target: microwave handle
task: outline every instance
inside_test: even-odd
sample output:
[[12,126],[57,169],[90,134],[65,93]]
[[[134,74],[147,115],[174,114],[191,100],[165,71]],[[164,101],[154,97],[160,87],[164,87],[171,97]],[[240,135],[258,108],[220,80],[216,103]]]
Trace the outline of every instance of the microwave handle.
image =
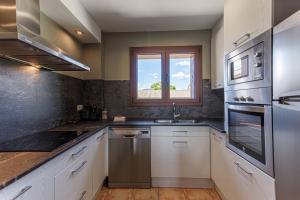
[[237,47],[241,44],[248,40],[250,38],[251,34],[249,33],[247,33],[245,34],[236,40],[233,44]]
[[259,113],[263,113],[265,112],[265,108],[261,106],[247,106],[233,105],[229,105],[228,108],[234,110],[242,111],[251,112]]

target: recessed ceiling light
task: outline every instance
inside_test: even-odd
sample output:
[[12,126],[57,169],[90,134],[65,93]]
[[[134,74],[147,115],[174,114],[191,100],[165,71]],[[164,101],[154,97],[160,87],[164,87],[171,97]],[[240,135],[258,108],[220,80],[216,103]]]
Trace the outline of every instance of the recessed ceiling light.
[[76,34],[80,36],[84,34],[84,32],[77,30],[76,29]]

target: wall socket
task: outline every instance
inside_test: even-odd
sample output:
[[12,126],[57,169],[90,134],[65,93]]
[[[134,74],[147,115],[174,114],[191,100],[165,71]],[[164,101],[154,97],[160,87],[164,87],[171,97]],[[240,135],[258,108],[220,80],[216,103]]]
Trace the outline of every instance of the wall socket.
[[82,111],[84,107],[83,105],[77,105],[77,112]]

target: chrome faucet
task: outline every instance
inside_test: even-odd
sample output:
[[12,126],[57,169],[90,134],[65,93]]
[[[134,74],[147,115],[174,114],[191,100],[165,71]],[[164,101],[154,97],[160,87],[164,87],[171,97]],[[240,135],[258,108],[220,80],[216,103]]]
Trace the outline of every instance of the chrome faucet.
[[176,108],[176,105],[173,101],[173,118],[174,122],[179,116],[180,118],[181,113],[180,115],[179,109]]

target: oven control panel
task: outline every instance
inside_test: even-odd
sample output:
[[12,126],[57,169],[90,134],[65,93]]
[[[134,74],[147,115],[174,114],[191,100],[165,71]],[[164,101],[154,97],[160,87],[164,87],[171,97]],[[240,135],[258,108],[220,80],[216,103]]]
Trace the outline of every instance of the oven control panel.
[[239,96],[241,97],[235,96],[237,97],[232,97],[232,100],[236,102],[254,102],[255,101],[253,97],[249,96],[245,97],[243,96]]
[[230,91],[225,91],[225,102],[230,103],[249,104],[264,104],[266,105],[271,104],[272,101],[271,96],[272,98],[271,91],[272,93],[271,87],[267,87],[269,88],[257,88],[244,90]]

